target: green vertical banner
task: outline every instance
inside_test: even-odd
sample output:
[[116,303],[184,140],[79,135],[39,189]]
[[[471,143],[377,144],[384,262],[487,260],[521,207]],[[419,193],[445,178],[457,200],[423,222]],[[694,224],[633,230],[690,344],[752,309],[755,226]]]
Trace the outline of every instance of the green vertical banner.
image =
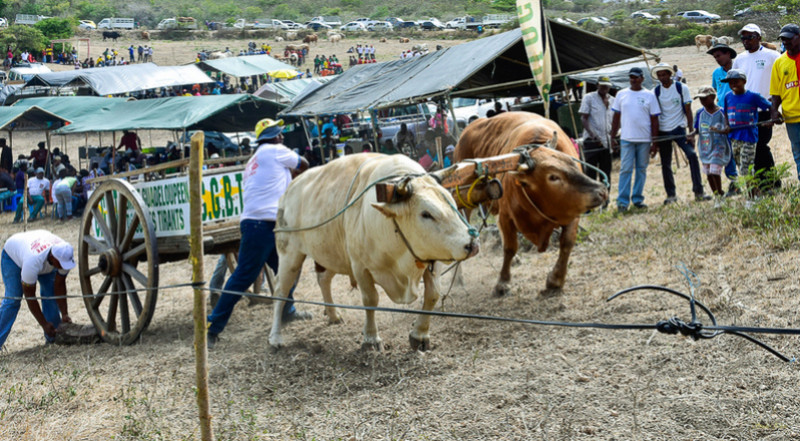
[[549,94],[552,84],[552,63],[546,21],[541,0],[516,0],[517,10],[522,36],[532,75],[544,102],[545,117],[549,117]]

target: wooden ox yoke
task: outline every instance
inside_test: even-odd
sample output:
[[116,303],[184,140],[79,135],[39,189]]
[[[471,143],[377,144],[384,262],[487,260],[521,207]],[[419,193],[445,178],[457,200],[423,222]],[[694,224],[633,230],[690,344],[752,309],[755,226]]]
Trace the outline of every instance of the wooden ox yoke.
[[[522,172],[534,168],[535,164],[530,154],[534,150],[540,147],[555,148],[557,138],[555,132],[553,138],[543,145],[534,145],[522,146],[516,149],[511,153],[486,158],[468,159],[441,170],[430,173],[442,186],[450,190],[459,208],[473,209],[483,202],[500,199],[503,193],[501,182],[494,176],[498,174],[515,171]],[[380,183],[375,186],[378,202],[397,202],[405,199],[411,190],[408,186],[408,178],[401,177],[396,179]]]

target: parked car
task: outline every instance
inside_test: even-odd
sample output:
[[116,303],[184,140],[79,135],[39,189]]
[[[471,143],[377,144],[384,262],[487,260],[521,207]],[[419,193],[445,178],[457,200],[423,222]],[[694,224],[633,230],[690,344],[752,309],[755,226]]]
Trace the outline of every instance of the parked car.
[[314,30],[314,31],[327,30],[333,29],[333,27],[324,23],[311,21],[306,23],[305,22],[306,28]]
[[419,22],[418,22],[420,29],[425,30],[440,30],[445,29],[445,26],[440,23],[441,22],[436,22],[429,20],[423,20]]
[[393,27],[392,23],[385,21],[377,21],[367,27],[368,31],[392,31]]
[[711,23],[720,20],[720,16],[716,14],[713,14],[703,10],[685,11],[681,16],[686,19],[692,21],[698,22]]
[[408,28],[412,28],[417,26],[417,22],[404,20],[398,17],[388,17],[384,20],[392,24],[395,29]]
[[578,25],[582,26],[589,22],[597,23],[598,24],[604,27],[610,25],[610,22],[608,20],[601,17],[584,17],[586,18],[579,19],[577,22]]
[[630,17],[634,19],[644,19],[650,21],[654,20],[658,20],[659,17],[656,16],[650,13],[643,11],[638,11],[631,14]]
[[[453,98],[453,109],[460,126],[465,126],[480,118],[486,117],[487,112],[495,108],[495,101],[490,99],[482,99],[458,97]],[[496,100],[502,104],[505,111],[508,105],[514,104],[514,98],[502,98]]]
[[375,23],[376,21],[369,18],[363,17],[362,17],[355,20],[353,21],[361,23],[366,27],[369,27],[370,25]]
[[562,17],[560,18],[556,18],[555,21],[559,23],[569,25],[573,25],[573,26],[577,25],[577,22],[571,19]]
[[734,13],[733,17],[737,19],[745,19],[774,14],[785,15],[787,14],[787,10],[785,6],[778,6],[772,10],[761,9],[759,10],[754,10],[750,7],[741,10]]
[[78,27],[82,29],[93,30],[97,29],[97,25],[91,20],[80,20],[79,23]]
[[366,26],[363,23],[354,21],[348,23],[344,25],[339,28],[341,31],[357,31],[361,32],[367,30]]
[[287,27],[287,29],[292,30],[305,29],[306,27],[305,25],[298,23],[295,22],[291,20],[282,20],[282,24],[283,22]]

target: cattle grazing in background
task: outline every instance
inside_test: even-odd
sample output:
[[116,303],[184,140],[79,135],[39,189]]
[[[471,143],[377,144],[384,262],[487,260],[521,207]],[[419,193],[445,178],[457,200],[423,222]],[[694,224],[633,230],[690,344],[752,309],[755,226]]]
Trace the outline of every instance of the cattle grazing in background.
[[149,31],[145,30],[144,29],[141,33],[141,38],[144,40],[150,40],[150,35]]
[[720,37],[713,37],[711,42],[712,46],[716,45],[717,44],[724,44],[729,46],[733,44],[735,40],[731,37],[726,36],[722,36]]
[[275,36],[275,41],[278,42],[283,42],[285,38],[278,36],[276,38]]
[[713,44],[712,41],[714,37],[711,35],[704,35],[700,34],[695,36],[695,43],[698,51],[700,51],[700,46],[705,44],[706,48],[710,48]]
[[[331,282],[335,274],[349,275],[352,284],[360,289],[364,306],[378,306],[379,297],[378,284],[394,303],[411,304],[423,290],[423,310],[432,311],[439,299],[436,276],[430,269],[434,261],[464,260],[477,254],[479,247],[477,232],[460,218],[451,195],[415,161],[405,156],[363,153],[347,155],[323,166],[310,169],[292,181],[279,203],[275,240],[280,262],[276,295],[285,297],[299,274],[306,257],[315,260],[318,282],[325,302],[332,303]],[[367,186],[391,175],[410,175],[397,186],[398,198],[388,202],[377,202],[376,191]],[[430,316],[420,315],[416,319],[409,338],[412,349],[426,350],[430,348],[429,330]],[[366,311],[363,348],[381,350],[382,344],[375,322],[375,311]],[[274,321],[268,342],[274,347],[282,346],[281,323],[282,302],[276,300]],[[280,230],[315,226],[335,216],[350,201],[355,201],[342,215],[327,223],[306,231],[294,232]],[[341,320],[335,307],[325,307],[329,323],[337,323]],[[362,198],[354,197],[367,190]]]
[[329,40],[331,44],[337,44],[340,40],[341,42],[342,36],[339,34],[329,34],[328,36],[328,40]]
[[317,34],[312,34],[305,36],[303,39],[303,43],[318,43],[318,40],[319,38]]
[[286,35],[286,39],[291,41],[297,39],[297,32],[287,32]]
[[492,213],[498,215],[498,226],[502,239],[504,254],[503,265],[494,291],[495,295],[502,296],[510,292],[510,269],[512,260],[519,248],[517,231],[532,242],[539,252],[544,252],[548,247],[551,235],[556,228],[561,227],[559,254],[556,264],[547,277],[546,289],[560,290],[565,282],[568,260],[576,240],[579,216],[587,211],[602,205],[608,199],[608,191],[602,184],[588,178],[582,171],[580,164],[574,161],[578,156],[575,146],[559,126],[553,121],[529,112],[503,112],[491,118],[480,118],[466,127],[455,149],[454,160],[458,162],[473,158],[483,158],[511,153],[518,147],[531,144],[543,144],[557,134],[557,144],[554,150],[542,146],[531,151],[532,163],[523,165],[515,172],[506,173],[500,178],[503,186],[503,195],[491,208]]
[[103,39],[104,42],[107,38],[111,39],[116,42],[117,39],[120,38],[121,34],[119,32],[115,31],[103,31],[102,33]]
[[409,38],[401,37],[399,40],[400,43],[408,43],[410,42]]
[[382,43],[386,43],[387,41],[388,40],[384,37],[381,37],[379,41]]

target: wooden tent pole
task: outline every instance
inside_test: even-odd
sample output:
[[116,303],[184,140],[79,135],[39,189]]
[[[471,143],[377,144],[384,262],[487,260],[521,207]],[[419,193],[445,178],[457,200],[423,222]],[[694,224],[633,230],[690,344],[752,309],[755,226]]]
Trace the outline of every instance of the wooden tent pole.
[[[116,165],[115,156],[116,151],[117,147],[116,138],[116,131],[112,131],[112,156],[111,173],[109,174],[114,174]],[[122,171],[126,171],[128,170],[124,170]]]
[[[207,342],[207,314],[205,297],[202,286],[195,285],[193,306],[195,363],[198,412],[202,441],[213,441],[213,434],[211,426],[209,387],[208,379]],[[204,148],[204,131],[198,131],[192,136],[191,143],[189,174],[190,208],[189,212],[191,233],[190,238],[191,261],[193,269],[192,274],[192,282],[199,285],[204,279],[203,249],[202,200],[201,188],[202,180],[202,171]]]

